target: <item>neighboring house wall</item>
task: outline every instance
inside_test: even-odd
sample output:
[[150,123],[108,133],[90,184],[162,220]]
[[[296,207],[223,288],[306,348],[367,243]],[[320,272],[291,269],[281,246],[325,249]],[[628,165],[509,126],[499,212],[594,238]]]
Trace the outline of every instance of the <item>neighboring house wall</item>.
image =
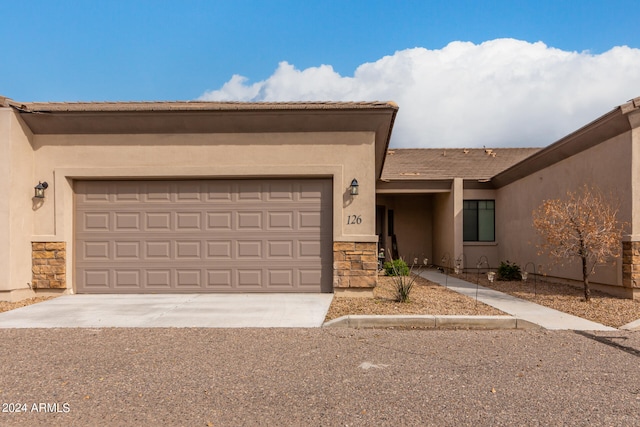
[[[545,199],[566,198],[567,191],[577,191],[582,185],[597,186],[605,194],[612,194],[620,203],[619,221],[631,223],[633,209],[630,188],[630,177],[637,173],[632,161],[634,152],[632,144],[631,132],[626,132],[505,186],[497,190],[496,209],[496,236],[498,243],[498,255],[500,259],[515,262],[522,266],[530,262],[534,263],[539,272],[542,265],[542,272],[549,275],[574,280],[582,280],[580,262],[558,264],[546,255],[539,255],[536,246],[539,238],[532,224],[532,213]],[[612,264],[600,266],[590,280],[595,284],[622,286],[621,259]],[[627,289],[624,296],[631,296]],[[533,271],[531,265],[527,271]],[[615,292],[616,288],[608,291]]]

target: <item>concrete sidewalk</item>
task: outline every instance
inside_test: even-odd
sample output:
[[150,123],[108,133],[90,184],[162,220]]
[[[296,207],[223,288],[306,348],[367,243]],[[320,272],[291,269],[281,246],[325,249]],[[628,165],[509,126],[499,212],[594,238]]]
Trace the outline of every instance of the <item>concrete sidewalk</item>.
[[334,294],[313,294],[196,294],[68,295],[0,314],[0,328],[50,328],[173,327],[240,328],[247,327],[265,328],[280,327],[297,327],[306,328],[321,327]]
[[458,279],[454,277],[445,275],[436,270],[428,270],[420,272],[421,277],[444,286],[459,293],[475,299],[477,294],[478,301],[498,309],[515,317],[538,325],[544,328],[554,330],[610,331],[615,331],[616,329],[534,303],[514,297],[510,295]]

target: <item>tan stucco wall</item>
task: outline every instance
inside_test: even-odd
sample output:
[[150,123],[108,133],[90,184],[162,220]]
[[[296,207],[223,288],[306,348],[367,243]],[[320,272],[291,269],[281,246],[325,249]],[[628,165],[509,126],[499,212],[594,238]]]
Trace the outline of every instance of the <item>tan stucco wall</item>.
[[[581,280],[581,271],[577,262],[572,265],[554,266],[551,259],[544,255],[539,255],[535,245],[539,238],[532,225],[532,213],[545,199],[564,198],[567,192],[579,189],[583,184],[596,185],[606,194],[611,193],[620,201],[619,221],[631,222],[632,198],[629,177],[634,176],[633,181],[639,183],[637,167],[632,168],[632,158],[636,155],[632,151],[631,132],[627,132],[503,187],[497,191],[496,206],[496,238],[499,243],[498,254],[500,260],[508,260],[523,265],[529,262],[542,266],[544,271],[550,275],[575,280]],[[590,280],[595,283],[621,286],[621,266],[619,261],[614,265],[601,266]]]
[[[379,195],[377,204],[386,206],[387,213],[389,209],[394,210],[394,229],[397,240],[399,256],[408,262],[413,262],[414,258],[418,258],[421,264],[425,257],[432,263],[432,255],[433,195],[423,194],[414,194],[410,195]],[[388,235],[388,224],[384,231],[384,239],[387,250],[387,257],[390,257],[391,239]]]
[[633,142],[631,145],[631,154],[630,158],[633,166],[631,168],[631,189],[627,189],[631,193],[626,197],[630,199],[631,206],[626,208],[631,210],[631,215],[629,221],[631,224],[630,236],[627,238],[632,241],[640,241],[640,111],[636,111],[629,115],[628,118],[632,127],[631,134],[631,139]]
[[[491,242],[463,242],[464,254],[464,258],[462,261],[467,269],[474,269],[482,259],[482,270],[486,269],[487,265],[484,262],[485,258],[488,263],[490,268],[494,269],[498,266],[500,261],[498,253],[498,240]],[[464,189],[464,200],[496,200],[496,190]],[[501,218],[497,211],[495,220],[496,228],[500,225]],[[463,239],[462,234],[459,239]]]
[[[34,241],[65,241],[69,254],[73,254],[73,180],[96,178],[131,178],[140,179],[150,177],[174,178],[193,177],[210,178],[261,177],[329,177],[333,179],[334,187],[333,203],[334,207],[333,224],[334,241],[376,242],[375,229],[375,134],[371,132],[316,132],[310,133],[208,134],[160,135],[35,135],[34,140],[34,164],[39,173],[38,179],[47,180],[50,184],[45,203],[35,214]],[[73,282],[73,256],[69,256],[67,263],[67,281],[69,287]],[[349,185],[354,177],[359,181],[359,196],[349,196]],[[346,224],[350,215],[361,218],[355,224]]]
[[4,184],[0,189],[0,292],[12,289],[28,290],[31,279],[31,237],[33,225],[34,211],[37,207],[34,203],[33,196],[33,188],[38,181],[34,177],[31,141],[32,135],[13,110],[6,108],[0,108],[0,178]]

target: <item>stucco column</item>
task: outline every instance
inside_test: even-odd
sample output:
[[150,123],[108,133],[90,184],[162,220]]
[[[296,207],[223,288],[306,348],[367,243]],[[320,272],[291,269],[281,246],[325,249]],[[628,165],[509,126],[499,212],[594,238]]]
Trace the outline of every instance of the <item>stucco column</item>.
[[452,185],[453,218],[453,246],[452,261],[463,254],[463,194],[464,193],[463,186],[463,182],[462,178],[454,178]]
[[624,238],[623,244],[622,271],[622,286],[626,288],[630,288],[631,297],[635,299],[640,298],[640,148],[637,143],[640,143],[640,111],[636,110],[627,116],[631,126],[631,147],[632,151],[631,180],[631,215],[630,234]]

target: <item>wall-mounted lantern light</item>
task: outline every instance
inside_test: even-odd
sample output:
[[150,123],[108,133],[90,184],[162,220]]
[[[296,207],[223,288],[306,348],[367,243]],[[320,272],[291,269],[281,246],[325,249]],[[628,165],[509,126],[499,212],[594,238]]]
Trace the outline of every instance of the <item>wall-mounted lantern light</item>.
[[48,187],[48,183],[46,182],[39,182],[39,184],[34,187],[35,191],[35,193],[34,197],[37,198],[43,199],[45,196],[45,191]]
[[351,183],[350,188],[350,194],[353,196],[355,196],[359,194],[359,190],[358,189],[359,185],[357,179],[354,178]]

